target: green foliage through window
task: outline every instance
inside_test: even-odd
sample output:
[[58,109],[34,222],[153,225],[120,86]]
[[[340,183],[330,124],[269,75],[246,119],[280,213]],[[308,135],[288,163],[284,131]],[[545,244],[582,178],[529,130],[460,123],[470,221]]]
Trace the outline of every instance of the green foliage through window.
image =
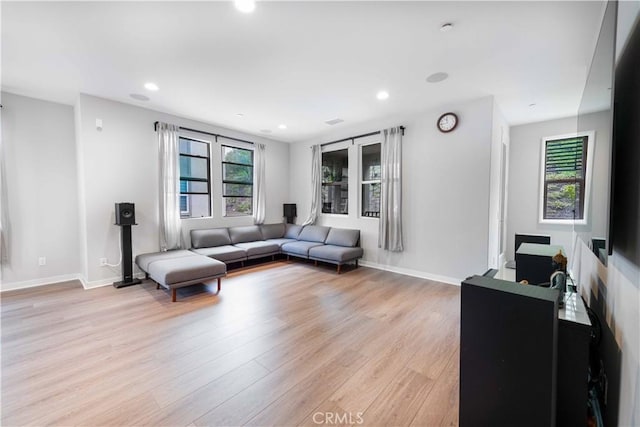
[[222,145],[222,154],[223,196],[225,204],[225,216],[237,216],[252,215],[253,175],[253,151],[229,146]]
[[584,192],[586,169],[586,163],[588,136],[586,136],[555,140],[547,140],[545,146],[544,195],[544,219],[552,219],[571,220],[584,218]]

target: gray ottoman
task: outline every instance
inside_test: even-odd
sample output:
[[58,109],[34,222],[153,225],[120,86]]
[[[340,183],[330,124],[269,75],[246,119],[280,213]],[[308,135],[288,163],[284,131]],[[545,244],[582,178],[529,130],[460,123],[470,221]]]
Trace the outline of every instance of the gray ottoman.
[[162,286],[172,291],[172,301],[176,302],[176,289],[182,287],[201,283],[208,280],[217,279],[217,288],[219,293],[221,284],[221,278],[226,276],[226,264],[220,261],[203,256],[187,250],[170,251],[137,255],[136,259],[136,263],[146,274],[150,278],[157,283],[157,288]]

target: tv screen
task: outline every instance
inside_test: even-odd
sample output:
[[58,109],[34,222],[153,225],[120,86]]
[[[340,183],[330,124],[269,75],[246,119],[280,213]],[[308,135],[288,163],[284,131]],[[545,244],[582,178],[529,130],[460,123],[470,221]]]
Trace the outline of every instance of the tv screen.
[[615,76],[613,145],[612,162],[612,183],[610,219],[610,243],[615,253],[621,255],[636,266],[640,268],[640,105],[640,25],[636,24],[635,29],[631,32],[625,49],[617,64]]

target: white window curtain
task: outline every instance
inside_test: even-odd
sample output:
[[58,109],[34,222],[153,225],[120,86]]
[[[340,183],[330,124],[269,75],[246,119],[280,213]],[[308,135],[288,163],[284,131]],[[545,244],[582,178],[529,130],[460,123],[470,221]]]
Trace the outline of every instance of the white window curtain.
[[165,251],[181,248],[180,188],[179,145],[178,126],[159,122],[156,128],[159,151],[159,199],[160,221],[160,250]]
[[402,127],[395,127],[381,131],[381,209],[379,223],[378,247],[393,252],[403,252],[402,223]]
[[253,215],[254,223],[259,225],[264,223],[266,214],[266,206],[265,175],[266,177],[265,168],[265,164],[266,148],[264,144],[256,143],[254,151],[254,187],[253,185],[254,192],[253,196],[254,198]]
[[317,218],[320,205],[321,195],[321,181],[322,177],[321,172],[321,145],[314,145],[312,148],[312,161],[311,170],[312,174],[311,179],[311,205],[309,215],[302,225],[309,225],[314,224]]
[[4,146],[3,141],[0,141],[0,264],[6,266],[10,265],[10,260],[9,245],[11,234],[11,232],[8,203],[8,196],[5,171],[6,170]]

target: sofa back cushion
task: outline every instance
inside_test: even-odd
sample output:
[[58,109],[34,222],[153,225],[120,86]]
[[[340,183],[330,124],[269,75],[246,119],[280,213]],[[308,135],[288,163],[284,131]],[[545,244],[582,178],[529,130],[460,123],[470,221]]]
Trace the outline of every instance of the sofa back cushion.
[[302,230],[298,236],[298,240],[306,241],[311,242],[317,242],[324,243],[326,239],[330,229],[330,227],[310,225],[306,225]]
[[302,230],[302,226],[293,224],[286,224],[286,228],[284,236],[285,238],[296,239],[297,239],[300,232]]
[[191,241],[192,247],[196,249],[229,245],[231,242],[227,228],[214,228],[212,229],[196,229],[190,231]]
[[259,227],[255,225],[251,226],[229,227],[229,233],[230,237],[233,244],[251,242],[264,240]]
[[326,239],[325,243],[327,244],[346,247],[355,247],[358,245],[360,234],[360,230],[355,229],[351,229],[331,228]]
[[285,231],[285,223],[279,223],[277,224],[266,224],[260,225],[260,228],[262,235],[265,240],[270,239],[283,238]]

